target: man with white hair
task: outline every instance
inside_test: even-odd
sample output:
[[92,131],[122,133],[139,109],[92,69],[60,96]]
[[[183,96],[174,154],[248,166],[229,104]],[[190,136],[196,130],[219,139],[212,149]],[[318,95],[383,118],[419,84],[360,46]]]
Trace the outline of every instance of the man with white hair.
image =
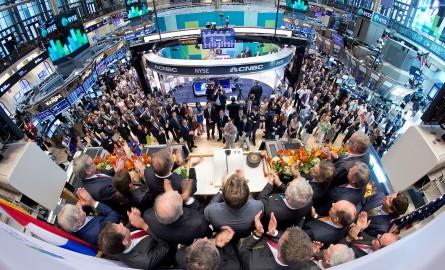
[[[104,203],[98,202],[92,198],[90,194],[83,188],[79,188],[76,193],[79,199],[78,203],[75,205],[69,204],[65,204],[57,216],[57,219],[59,226],[66,231],[72,233],[83,240],[96,246],[99,233],[107,221],[114,223],[118,222],[119,218],[119,214],[114,211]],[[100,213],[96,216],[87,216],[81,207],[88,206],[96,209]]]
[[346,245],[342,244],[337,244],[335,245],[331,244],[324,252],[321,260],[315,262],[320,269],[324,269],[332,267],[337,266],[355,259],[354,251]]
[[[287,186],[280,181],[278,175],[274,174],[270,174],[268,177],[268,182],[257,198],[262,201],[264,205],[264,213],[263,220],[266,225],[272,213],[274,214],[279,225],[279,230],[296,225],[305,217],[309,217],[311,214],[312,201],[313,191],[311,186],[304,177],[299,176],[292,181]],[[281,193],[284,193],[284,197],[278,193],[271,194],[275,185]]]
[[166,192],[160,195],[156,198],[154,207],[144,212],[143,218],[148,225],[151,233],[158,239],[161,239],[169,243],[176,243],[188,245],[192,243],[195,239],[207,236],[210,232],[208,224],[203,214],[194,209],[183,207],[183,199],[178,192],[169,187]]

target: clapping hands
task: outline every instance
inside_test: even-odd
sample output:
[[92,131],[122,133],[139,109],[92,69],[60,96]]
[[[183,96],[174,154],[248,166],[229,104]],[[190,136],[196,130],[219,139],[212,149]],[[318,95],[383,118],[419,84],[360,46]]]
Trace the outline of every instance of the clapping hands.
[[221,230],[218,234],[215,235],[215,244],[216,246],[221,248],[231,241],[235,233],[231,227],[227,226],[223,226],[222,225]]
[[76,190],[76,194],[79,200],[77,203],[84,207],[85,206],[95,207],[96,202],[88,192],[85,188],[79,188]]

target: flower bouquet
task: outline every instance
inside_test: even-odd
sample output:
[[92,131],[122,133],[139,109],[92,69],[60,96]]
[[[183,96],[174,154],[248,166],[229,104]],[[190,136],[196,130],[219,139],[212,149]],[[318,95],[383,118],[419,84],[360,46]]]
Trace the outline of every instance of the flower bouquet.
[[295,168],[304,173],[308,174],[313,167],[322,160],[328,159],[330,157],[330,153],[334,153],[338,155],[346,154],[347,150],[344,146],[337,146],[329,145],[325,147],[320,147],[312,149],[307,149],[303,147],[298,149],[293,150],[281,149],[276,152],[276,156],[270,159],[269,163],[272,169],[282,176],[283,180],[292,180],[293,176],[292,169]]
[[127,171],[131,171],[135,169],[135,161],[137,160],[141,160],[144,165],[148,165],[151,161],[151,157],[146,154],[147,153],[142,153],[141,156],[133,155],[130,156],[114,154],[108,154],[102,157],[96,157],[94,158],[94,162],[98,171],[111,171],[113,168],[121,158],[125,159],[124,163],[124,167]]

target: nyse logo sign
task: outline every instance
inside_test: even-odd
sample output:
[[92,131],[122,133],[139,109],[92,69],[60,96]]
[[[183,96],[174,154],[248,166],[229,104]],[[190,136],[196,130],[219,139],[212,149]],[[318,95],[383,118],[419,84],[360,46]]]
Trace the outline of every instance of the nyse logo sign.
[[210,72],[209,68],[195,68],[195,70],[194,70],[196,74],[210,74]]
[[371,10],[366,9],[362,8],[360,8],[359,10],[358,8],[357,14],[360,16],[367,18],[371,20],[372,18],[373,11]]
[[378,13],[375,13],[372,17],[372,21],[383,25],[387,25],[389,21],[390,20],[386,17]]
[[252,71],[259,71],[264,69],[264,65],[263,64],[259,64],[257,65],[245,66],[235,67],[231,67],[229,71],[229,73],[244,73]]

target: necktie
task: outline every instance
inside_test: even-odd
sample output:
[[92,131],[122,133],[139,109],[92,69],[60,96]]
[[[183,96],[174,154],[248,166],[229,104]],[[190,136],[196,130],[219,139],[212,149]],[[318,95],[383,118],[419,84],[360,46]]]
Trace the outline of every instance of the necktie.
[[377,206],[379,207],[376,207],[368,211],[367,210],[368,217],[377,216],[381,210],[382,208],[382,206]]
[[137,239],[147,235],[147,233],[145,231],[141,230],[137,231],[136,231],[130,235],[130,239]]

